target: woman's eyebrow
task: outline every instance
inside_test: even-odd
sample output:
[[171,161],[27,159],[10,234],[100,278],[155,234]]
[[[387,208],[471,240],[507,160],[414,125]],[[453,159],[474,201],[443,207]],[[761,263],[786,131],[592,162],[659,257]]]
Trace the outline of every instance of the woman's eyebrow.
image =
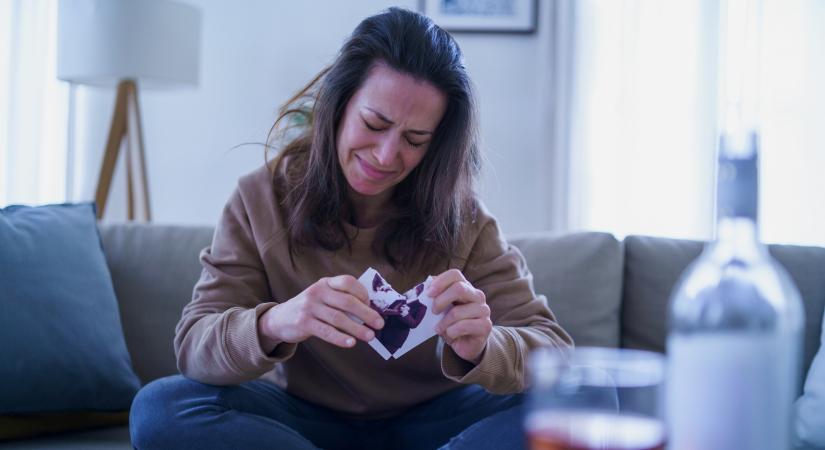
[[379,119],[388,124],[395,124],[395,123],[380,112],[370,107],[365,106],[365,108],[375,114]]
[[[382,121],[393,126],[395,123],[380,112],[370,107],[365,106],[365,108],[373,113]],[[420,135],[430,135],[434,134],[430,131],[424,130],[418,130],[410,129],[409,132],[413,134]]]

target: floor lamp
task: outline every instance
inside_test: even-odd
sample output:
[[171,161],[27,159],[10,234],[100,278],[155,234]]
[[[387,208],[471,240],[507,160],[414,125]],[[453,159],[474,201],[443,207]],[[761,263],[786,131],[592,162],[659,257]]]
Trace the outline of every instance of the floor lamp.
[[144,220],[151,221],[147,170],[137,89],[171,88],[197,84],[199,68],[200,14],[195,7],[172,0],[60,0],[58,11],[58,78],[74,84],[104,87],[118,87],[114,109],[97,181],[95,192],[98,218],[103,218],[116,165],[122,149],[125,158],[128,220],[135,220],[135,200],[140,200]]

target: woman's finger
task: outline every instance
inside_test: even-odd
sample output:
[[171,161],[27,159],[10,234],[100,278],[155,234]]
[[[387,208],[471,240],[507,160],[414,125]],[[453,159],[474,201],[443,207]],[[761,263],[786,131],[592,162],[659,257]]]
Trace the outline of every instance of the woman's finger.
[[453,284],[457,282],[467,281],[460,270],[456,269],[450,269],[435,277],[433,279],[428,287],[426,294],[431,297],[434,298],[438,296]]
[[329,343],[340,347],[347,348],[353,347],[356,341],[353,337],[343,333],[334,327],[317,319],[313,319],[309,326],[311,334]]
[[351,317],[341,310],[322,304],[315,305],[314,316],[320,321],[332,326],[338,330],[350,336],[355,337],[364,341],[371,341],[374,337],[374,332],[369,328],[354,321]]
[[380,314],[350,294],[339,291],[331,290],[325,294],[323,300],[326,305],[337,309],[353,316],[363,323],[368,325],[374,329],[382,329],[384,322]]
[[450,343],[461,337],[470,336],[480,336],[487,337],[492,329],[492,323],[489,318],[481,318],[479,319],[475,319],[463,320],[456,322],[448,327],[444,332],[443,336],[448,343]]
[[445,330],[458,321],[463,320],[490,317],[490,307],[485,303],[469,303],[455,306],[449,310],[436,326],[436,332],[439,333],[443,330]]
[[448,309],[450,305],[465,303],[485,303],[486,299],[482,291],[475,289],[468,281],[455,282],[440,294],[433,298],[434,313],[437,314]]
[[347,293],[353,296],[364,304],[368,304],[369,302],[368,291],[356,278],[350,275],[341,275],[336,277],[326,278],[326,282],[329,287],[335,290]]

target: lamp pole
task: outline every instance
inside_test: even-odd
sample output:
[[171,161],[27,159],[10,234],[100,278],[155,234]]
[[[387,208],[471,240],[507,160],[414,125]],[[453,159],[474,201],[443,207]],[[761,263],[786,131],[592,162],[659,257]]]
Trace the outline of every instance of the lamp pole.
[[76,86],[74,82],[69,82],[68,103],[68,114],[66,140],[66,164],[65,195],[66,201],[70,202],[74,201],[74,186],[75,164],[75,112]]

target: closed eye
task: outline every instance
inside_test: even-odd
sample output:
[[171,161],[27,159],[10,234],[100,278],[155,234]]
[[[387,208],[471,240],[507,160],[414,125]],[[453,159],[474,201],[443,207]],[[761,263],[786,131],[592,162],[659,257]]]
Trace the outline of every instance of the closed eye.
[[[362,117],[362,121],[365,127],[370,130],[376,132],[383,131],[384,128],[377,127],[370,124],[366,119]],[[409,139],[406,139],[409,145],[415,148],[419,148],[427,144],[428,141],[422,142],[415,142]]]
[[428,143],[427,142],[423,142],[419,143],[414,142],[407,139],[407,142],[412,146],[416,148],[418,148],[423,146]]
[[370,123],[365,120],[362,119],[364,124],[369,130],[374,131],[380,131],[383,129],[376,127],[372,126]]

